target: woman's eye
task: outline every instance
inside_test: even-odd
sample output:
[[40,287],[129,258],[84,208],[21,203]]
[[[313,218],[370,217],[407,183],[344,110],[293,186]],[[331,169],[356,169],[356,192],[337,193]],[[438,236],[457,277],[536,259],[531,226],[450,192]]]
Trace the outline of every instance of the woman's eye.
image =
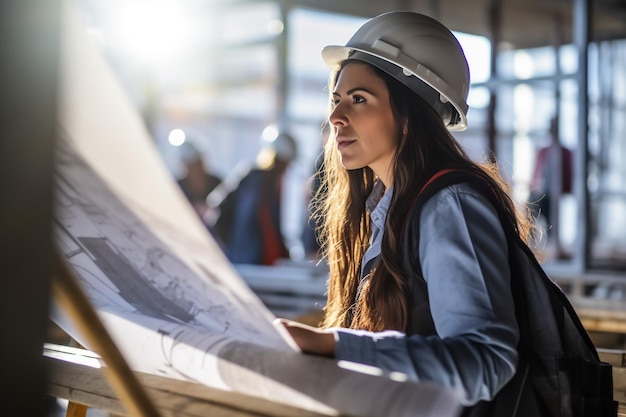
[[357,95],[353,96],[353,103],[361,103],[365,102],[365,98],[361,96]]

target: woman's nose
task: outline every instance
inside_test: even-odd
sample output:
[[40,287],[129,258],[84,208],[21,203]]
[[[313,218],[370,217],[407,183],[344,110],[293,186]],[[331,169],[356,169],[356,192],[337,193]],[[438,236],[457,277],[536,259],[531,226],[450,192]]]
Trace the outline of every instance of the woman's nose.
[[345,114],[342,110],[341,102],[334,107],[334,108],[330,113],[328,118],[330,123],[335,126],[344,126],[347,124],[347,120],[345,116]]

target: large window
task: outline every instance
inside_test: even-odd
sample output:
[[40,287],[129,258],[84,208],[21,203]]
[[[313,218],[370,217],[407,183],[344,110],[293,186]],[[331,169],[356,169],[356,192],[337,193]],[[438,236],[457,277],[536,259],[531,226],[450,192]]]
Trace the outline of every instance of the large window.
[[[567,44],[559,48],[539,48],[501,52],[499,58],[498,117],[500,159],[511,160],[516,195],[523,201],[528,195],[537,153],[554,140],[574,153],[573,175],[581,168],[578,157],[584,150],[579,148],[578,115],[578,82],[576,78],[578,58],[575,48]],[[589,175],[586,182],[590,195],[590,229],[588,235],[591,242],[591,267],[620,267],[626,250],[626,188],[621,180],[626,173],[621,157],[625,156],[626,146],[622,139],[626,134],[624,119],[626,96],[626,41],[614,41],[591,45],[589,49],[589,100],[588,165]],[[575,187],[573,192],[561,195],[556,203],[556,225],[548,219],[541,219],[550,239],[558,239],[559,252],[554,255],[566,258],[572,256],[583,226],[576,212],[583,197],[575,195]],[[556,235],[549,236],[552,228]]]

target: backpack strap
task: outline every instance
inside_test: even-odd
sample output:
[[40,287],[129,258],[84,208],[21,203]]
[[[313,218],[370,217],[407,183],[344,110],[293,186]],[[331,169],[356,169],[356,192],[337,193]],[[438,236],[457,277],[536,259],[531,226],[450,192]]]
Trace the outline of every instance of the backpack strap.
[[434,324],[430,315],[430,308],[427,293],[426,283],[423,277],[420,262],[413,262],[413,257],[411,252],[412,244],[416,237],[407,231],[410,222],[415,219],[415,224],[411,224],[412,230],[416,232],[419,240],[419,214],[424,203],[440,190],[454,184],[467,181],[468,175],[463,171],[452,169],[442,169],[429,178],[414,198],[404,218],[401,229],[402,255],[401,260],[403,269],[407,275],[407,300],[409,300],[409,310],[406,333],[435,334]]
[[[425,202],[442,189],[455,184],[466,182],[474,177],[465,171],[450,168],[446,168],[438,171],[429,178],[414,198],[404,218],[401,229],[403,246],[405,255],[410,246],[410,233],[406,232],[409,220],[413,218],[419,220],[419,213]],[[403,257],[403,263],[406,271],[414,271],[418,277],[422,277],[421,268],[419,264],[411,265],[410,260],[411,256],[404,256]]]
[[[443,189],[452,185],[468,182],[478,186],[480,193],[485,195],[496,208],[495,195],[484,182],[474,175],[466,171],[451,169],[445,169],[437,172],[427,181],[413,201],[404,220],[402,231],[403,253],[402,260],[404,269],[409,274],[409,290],[412,296],[411,300],[415,300],[414,311],[419,311],[422,317],[413,317],[413,314],[409,314],[409,328],[424,328],[424,324],[418,323],[424,320],[425,309],[430,314],[426,283],[422,274],[420,262],[412,262],[411,250],[411,241],[416,238],[406,231],[410,220],[418,223],[411,225],[414,232],[419,225],[419,215],[424,204],[429,199],[435,194]],[[492,404],[481,402],[473,407],[466,408],[463,414],[464,417],[484,416],[513,417],[517,415],[522,395],[523,388],[527,381],[529,373],[529,362],[521,356],[515,377],[503,389],[499,395],[502,400]],[[427,320],[432,321],[432,317],[428,316]],[[497,210],[502,222],[500,210]]]
[[[441,187],[430,186],[439,178],[447,174],[454,172],[461,172],[452,168],[447,168],[438,171],[432,176],[429,178],[416,195],[411,203],[403,222],[403,226],[401,230],[404,231],[407,221],[418,200],[422,200],[422,204],[435,193],[441,189],[446,187],[448,185]],[[425,195],[424,191],[429,189],[429,193]],[[421,204],[418,206],[421,207]]]

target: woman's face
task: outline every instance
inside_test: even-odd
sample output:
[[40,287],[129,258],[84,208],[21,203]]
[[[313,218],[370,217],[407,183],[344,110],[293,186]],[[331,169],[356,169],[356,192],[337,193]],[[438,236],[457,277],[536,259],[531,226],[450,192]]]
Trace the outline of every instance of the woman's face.
[[337,148],[341,156],[341,163],[348,170],[370,167],[386,186],[390,186],[393,180],[391,167],[396,146],[395,122],[390,103],[389,93],[385,82],[366,64],[353,62],[344,67],[338,77],[333,96],[334,107],[329,117],[329,121],[337,129]]

